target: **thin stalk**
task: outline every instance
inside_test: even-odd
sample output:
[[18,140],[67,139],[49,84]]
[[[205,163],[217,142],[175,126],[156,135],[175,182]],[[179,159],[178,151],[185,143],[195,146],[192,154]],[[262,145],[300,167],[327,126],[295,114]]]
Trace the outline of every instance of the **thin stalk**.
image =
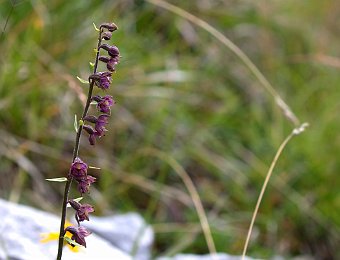
[[[57,260],[61,260],[62,256],[64,240],[64,233],[65,233],[64,229],[66,218],[66,213],[68,197],[73,178],[69,175],[68,174],[68,179],[66,183],[64,192],[62,208],[62,213],[61,217],[59,237],[58,250]],[[75,158],[78,157],[80,140],[83,127],[81,124],[78,128],[73,153],[73,157],[72,162],[74,162]],[[82,116],[82,120],[87,114],[91,101],[94,84],[94,80],[92,80],[89,84],[89,89],[87,99]],[[98,64],[99,58],[99,47],[101,44],[101,38],[102,28],[99,32],[97,48],[97,52],[96,55],[94,68],[93,73],[94,75],[97,71]]]
[[294,136],[298,135],[303,132],[308,125],[308,123],[303,123],[300,127],[293,129],[293,130],[286,138],[279,147],[276,153],[268,171],[261,189],[261,191],[256,204],[248,231],[247,237],[245,242],[241,259],[244,260],[246,255],[247,250],[250,239],[257,214],[265,191],[268,184],[273,171],[280,156],[282,152],[288,143]]

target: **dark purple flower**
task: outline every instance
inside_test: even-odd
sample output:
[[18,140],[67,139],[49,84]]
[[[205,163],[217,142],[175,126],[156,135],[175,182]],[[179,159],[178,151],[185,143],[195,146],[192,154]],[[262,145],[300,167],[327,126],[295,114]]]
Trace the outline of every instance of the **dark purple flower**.
[[79,157],[77,157],[72,164],[70,170],[70,175],[74,178],[78,180],[79,179],[86,177],[88,168],[87,164],[82,161]]
[[101,34],[102,39],[106,40],[110,40],[112,36],[112,33],[108,31],[104,32]]
[[83,125],[83,129],[89,134],[89,141],[91,145],[95,145],[96,137],[98,137],[98,133],[97,132],[92,126],[88,125]]
[[99,48],[99,49],[103,48],[102,49],[106,50],[111,57],[115,58],[119,58],[120,54],[118,47],[117,47],[114,45],[112,45],[112,46],[105,43],[105,44],[100,45]]
[[86,229],[87,228],[81,226],[77,227],[72,226],[68,226],[65,230],[65,232],[67,231],[71,233],[72,235],[71,239],[75,241],[77,243],[85,247],[86,249],[86,244],[85,237],[90,235],[92,233]]
[[72,208],[76,210],[76,214],[75,216],[78,223],[85,220],[89,220],[88,214],[92,212],[94,212],[94,207],[88,204],[82,204],[77,202],[73,200],[69,200],[69,202],[72,207]]
[[95,182],[96,178],[90,175],[87,175],[86,178],[80,179],[78,181],[78,189],[81,194],[88,193],[89,191],[90,185]]
[[94,133],[89,135],[89,141],[90,145],[95,145],[96,141],[96,138],[101,136],[99,134],[96,130]]
[[108,122],[109,115],[104,114],[100,115],[97,119],[97,122],[95,123],[95,127],[94,127],[96,131],[97,132],[99,137],[102,137],[103,136],[105,131],[107,131],[107,128],[106,130],[105,126]]
[[107,131],[107,128],[106,130],[105,126],[108,122],[109,115],[105,114],[101,114],[100,116],[96,117],[92,115],[89,115],[83,118],[86,121],[93,123],[95,123],[94,130],[92,127],[88,126],[83,127],[90,135],[95,133],[96,132],[97,132],[96,134],[100,137],[103,136],[105,131]]
[[111,78],[112,74],[113,73],[108,71],[106,72],[98,72],[94,74],[93,74],[88,78],[94,80],[94,82],[99,88],[104,89],[104,90],[109,88],[112,80]]
[[115,72],[115,64],[116,66],[119,62],[119,56],[114,57],[100,56],[99,59],[101,61],[107,64],[106,65],[106,66],[108,70],[113,72],[114,70]]
[[[89,141],[91,145],[95,145],[96,138],[104,136],[105,131],[108,131],[105,127],[108,122],[109,115],[103,114],[98,117],[98,118],[94,116],[90,115],[83,118],[84,120],[95,124],[94,129],[93,127],[88,125],[84,125],[83,128],[85,130],[89,133]],[[109,104],[113,101],[111,96],[106,96],[103,98],[98,97],[100,96],[96,96],[92,99],[95,100],[100,100],[102,99]],[[109,110],[110,111],[109,107],[105,107]],[[105,104],[101,105],[104,107]]]
[[103,97],[95,96],[98,98],[93,97],[93,99],[97,101],[97,109],[101,112],[105,113],[110,114],[110,107],[115,103],[112,97],[113,96],[107,95]]
[[111,32],[112,32],[118,29],[117,25],[116,25],[113,23],[103,23],[100,25],[100,29],[104,28]]

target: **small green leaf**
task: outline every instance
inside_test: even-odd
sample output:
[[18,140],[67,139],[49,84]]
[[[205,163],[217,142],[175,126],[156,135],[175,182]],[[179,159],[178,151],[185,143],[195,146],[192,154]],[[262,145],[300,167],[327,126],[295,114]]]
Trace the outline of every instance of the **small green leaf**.
[[71,240],[71,238],[64,236],[64,240],[68,242],[67,243],[71,244],[69,245],[78,246],[83,246],[79,244],[73,240]]
[[57,178],[45,179],[46,181],[57,182],[64,182],[68,180],[66,177],[59,177]]
[[95,54],[99,53],[98,52],[98,49],[96,48],[93,49]]
[[94,22],[93,25],[96,31],[100,31],[96,26]]
[[95,64],[96,63],[90,62],[89,63],[92,68],[93,68]]
[[89,81],[83,79],[77,76],[77,78],[81,83],[85,84],[89,84]]
[[94,166],[90,166],[87,168],[98,170],[102,169]]
[[77,117],[77,116],[75,113],[74,120],[74,128],[77,134],[78,130]]
[[80,119],[79,122],[80,127],[81,126],[84,125],[84,121]]
[[74,199],[73,200],[77,202],[78,202],[82,200],[83,198],[84,197],[79,197]]

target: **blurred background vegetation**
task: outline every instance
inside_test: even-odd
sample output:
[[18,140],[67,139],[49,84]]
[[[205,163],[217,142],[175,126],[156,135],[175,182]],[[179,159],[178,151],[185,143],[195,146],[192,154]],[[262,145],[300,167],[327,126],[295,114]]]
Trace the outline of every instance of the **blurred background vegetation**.
[[[0,42],[0,185],[2,198],[60,214],[63,184],[45,182],[43,178],[64,177],[69,168],[75,136],[73,127],[74,113],[80,115],[87,86],[77,81],[76,76],[87,78],[90,72],[89,62],[93,61],[97,35],[91,23],[115,22],[119,27],[112,40],[120,49],[122,57],[108,94],[113,95],[117,103],[112,112],[108,134],[93,149],[83,135],[80,154],[83,160],[103,169],[99,172],[92,172],[99,180],[85,201],[95,204],[97,215],[134,211],[138,212],[153,226],[156,235],[153,255],[171,255],[178,252],[207,253],[208,251],[196,211],[188,192],[171,161],[176,160],[192,179],[203,203],[218,252],[241,254],[253,210],[270,163],[281,142],[294,128],[258,81],[236,56],[207,32],[174,13],[143,0],[77,1],[55,0],[0,0],[1,37]],[[340,66],[340,1],[306,1],[194,0],[190,1],[168,0],[174,5],[209,23],[231,40],[248,55],[301,120],[311,123],[308,130],[290,142],[280,158],[262,202],[247,255],[262,258],[269,258],[278,255],[289,257],[308,254],[318,259],[336,259],[339,244],[340,214],[339,176],[340,164],[339,156]]]

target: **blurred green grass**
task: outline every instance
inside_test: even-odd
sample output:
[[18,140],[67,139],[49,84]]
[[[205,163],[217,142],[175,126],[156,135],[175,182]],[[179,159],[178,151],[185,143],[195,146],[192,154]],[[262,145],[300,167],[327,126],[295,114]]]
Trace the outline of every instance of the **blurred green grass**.
[[[204,31],[172,13],[143,1],[48,1],[1,1],[0,6],[0,24],[3,29],[9,16],[6,29],[0,39],[1,55],[0,59],[1,197],[42,208],[59,214],[62,190],[60,185],[45,183],[43,179],[65,175],[68,169],[74,140],[73,119],[75,113],[80,113],[82,96],[87,89],[76,80],[76,76],[87,77],[90,71],[88,63],[93,60],[96,35],[91,23],[114,21],[120,28],[112,37],[123,56],[109,92],[117,99],[108,133],[93,150],[83,137],[80,156],[90,163],[104,169],[98,174],[99,182],[90,194],[90,201],[96,206],[98,215],[113,212],[137,211],[154,226],[156,233],[154,255],[182,252],[204,253],[208,250],[198,220],[197,213],[181,180],[167,162],[144,154],[145,149],[157,149],[176,159],[191,177],[199,193],[208,217],[218,251],[236,254],[241,253],[253,209],[270,163],[279,145],[292,128],[275,103],[246,68],[232,53]],[[339,88],[339,24],[340,4],[335,1],[195,1],[168,1],[208,22],[225,35],[244,51],[273,85],[301,120],[309,122],[311,126],[306,132],[291,141],[279,161],[261,206],[248,254],[255,257],[266,258],[276,255],[288,257],[304,254],[320,259],[336,258],[340,224],[339,163],[338,157],[340,145],[338,116],[340,95]]]

